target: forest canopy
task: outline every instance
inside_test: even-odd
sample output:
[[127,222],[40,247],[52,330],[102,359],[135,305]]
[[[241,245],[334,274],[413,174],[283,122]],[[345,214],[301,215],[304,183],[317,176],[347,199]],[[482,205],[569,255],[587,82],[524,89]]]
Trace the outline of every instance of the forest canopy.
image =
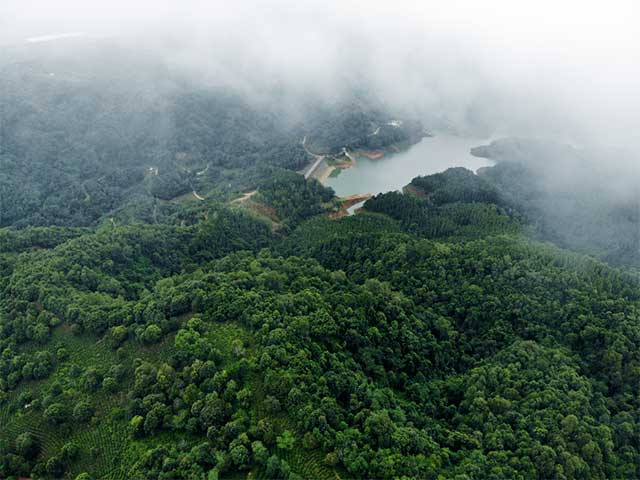
[[[20,63],[1,78],[3,118],[0,124],[0,478],[216,479],[221,478],[298,479],[373,478],[388,479],[599,479],[640,477],[640,282],[637,267],[637,213],[632,203],[597,202],[611,187],[577,189],[572,196],[545,181],[556,173],[539,157],[556,157],[579,163],[585,154],[568,147],[522,140],[505,140],[474,151],[498,162],[476,174],[461,167],[414,179],[403,191],[375,194],[357,215],[346,215],[345,202],[317,180],[302,175],[317,155],[335,155],[345,148],[388,151],[415,143],[426,134],[422,124],[361,95],[339,104],[308,100],[304,110],[219,88],[205,88],[116,52],[89,65],[72,59],[52,77],[47,64]],[[131,67],[133,79],[116,75],[113,64]]]

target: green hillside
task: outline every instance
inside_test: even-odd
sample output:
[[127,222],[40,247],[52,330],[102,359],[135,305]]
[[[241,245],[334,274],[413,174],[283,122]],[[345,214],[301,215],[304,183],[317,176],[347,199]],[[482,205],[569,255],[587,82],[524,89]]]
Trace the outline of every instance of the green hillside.
[[110,478],[572,478],[630,478],[639,474],[638,416],[640,291],[637,276],[586,257],[526,239],[516,214],[496,204],[460,203],[454,197],[434,204],[428,199],[391,194],[370,200],[364,207],[371,212],[334,221],[322,215],[322,207],[282,209],[283,201],[314,202],[303,181],[282,189],[276,179],[263,196],[288,223],[291,233],[272,234],[266,222],[242,209],[200,204],[206,215],[191,224],[104,226],[96,230],[66,232],[52,227],[50,243],[38,247],[47,231],[7,231],[2,289],[0,466],[3,476]]
[[[331,190],[299,173],[315,161],[308,152],[334,154],[346,147],[387,151],[394,144],[412,144],[425,134],[423,126],[367,97],[324,105],[318,98],[287,105],[276,91],[268,103],[219,88],[198,88],[184,79],[136,66],[139,59],[114,54],[86,64],[74,59],[54,78],[33,73],[21,62],[1,78],[3,115],[0,124],[0,478],[69,479],[459,479],[640,479],[640,280],[637,269],[637,200],[616,197],[616,205],[598,202],[583,191],[539,189],[539,173],[526,155],[498,148],[498,164],[477,174],[461,168],[414,179],[405,191],[374,195],[357,215],[335,219],[343,204]],[[83,74],[104,70],[110,74],[94,82],[82,80]],[[566,223],[566,208],[579,207],[583,216]]]

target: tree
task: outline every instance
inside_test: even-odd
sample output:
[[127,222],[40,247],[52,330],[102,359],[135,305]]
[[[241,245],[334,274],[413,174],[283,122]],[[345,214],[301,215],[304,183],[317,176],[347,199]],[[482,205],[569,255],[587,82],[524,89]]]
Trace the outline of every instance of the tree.
[[33,340],[41,344],[45,344],[49,336],[49,326],[39,323],[34,327],[33,336]]
[[264,466],[269,458],[269,454],[268,450],[261,441],[255,441],[251,443],[251,448],[255,462],[259,465]]
[[288,464],[284,461],[280,459],[275,455],[268,458],[266,465],[266,473],[267,477],[274,479],[287,479],[290,472],[290,468]]
[[161,328],[156,325],[148,325],[144,330],[141,336],[141,340],[143,343],[150,344],[157,343],[161,338],[162,332]]
[[62,459],[57,456],[52,456],[46,463],[46,470],[52,477],[57,478],[61,478],[65,471],[65,465]]
[[164,415],[164,405],[156,404],[147,414],[144,420],[144,430],[147,435],[152,433],[161,427],[163,421]]
[[285,450],[292,450],[295,444],[295,438],[289,430],[285,430],[280,437],[279,435],[276,440],[278,448]]
[[396,428],[387,411],[383,409],[383,411],[374,413],[365,421],[364,428],[365,432],[370,438],[374,439],[380,447],[388,447],[391,442],[391,438]]
[[123,325],[118,325],[111,328],[110,335],[113,347],[117,348],[122,345],[127,338],[129,333],[128,328]]
[[130,421],[130,428],[133,436],[136,437],[140,436],[143,433],[144,429],[144,425],[145,421],[144,417],[140,416],[141,415],[135,415]]
[[116,380],[112,377],[105,377],[102,382],[102,386],[104,390],[110,393],[116,392],[118,389],[118,384]]
[[232,463],[240,469],[244,469],[248,467],[249,459],[249,452],[245,446],[241,445],[237,445],[230,450],[230,456]]
[[75,406],[73,410],[73,417],[77,422],[84,423],[89,421],[93,417],[94,410],[90,403],[86,401],[79,401]]
[[63,404],[59,403],[53,403],[44,410],[43,415],[46,420],[50,423],[60,425],[68,419],[68,413],[66,408]]
[[69,443],[64,444],[61,450],[60,455],[61,459],[65,464],[69,464],[79,456],[80,450],[77,444],[72,442],[67,442]]
[[16,437],[15,444],[16,452],[21,456],[28,460],[35,458],[39,452],[40,448],[37,438],[30,433],[26,432],[21,434]]
[[97,370],[96,368],[90,367],[83,374],[81,379],[82,385],[85,390],[89,392],[93,392],[97,390],[101,384],[102,378],[101,374]]

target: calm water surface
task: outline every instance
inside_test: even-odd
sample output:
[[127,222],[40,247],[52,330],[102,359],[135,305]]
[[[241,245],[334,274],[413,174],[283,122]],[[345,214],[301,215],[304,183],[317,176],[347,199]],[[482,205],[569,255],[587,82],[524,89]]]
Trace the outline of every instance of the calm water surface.
[[399,190],[418,175],[427,175],[440,172],[452,167],[464,167],[474,171],[482,167],[494,165],[491,160],[474,157],[469,153],[470,148],[490,143],[491,139],[476,139],[447,135],[440,135],[433,137],[427,137],[406,151],[397,154],[389,155],[377,160],[371,160],[365,157],[359,157],[355,166],[349,169],[342,171],[338,177],[330,177],[325,184],[333,189],[339,197],[359,193],[370,193],[375,194],[388,191]]

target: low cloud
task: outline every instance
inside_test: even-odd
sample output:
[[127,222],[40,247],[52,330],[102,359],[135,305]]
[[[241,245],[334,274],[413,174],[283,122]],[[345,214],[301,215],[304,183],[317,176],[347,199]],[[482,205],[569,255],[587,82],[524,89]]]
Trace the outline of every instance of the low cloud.
[[0,10],[0,43],[6,48],[27,42],[63,42],[71,55],[84,39],[106,39],[159,56],[169,67],[187,73],[206,84],[227,84],[252,92],[279,87],[303,95],[308,92],[333,98],[356,87],[366,87],[390,104],[413,111],[435,125],[454,125],[459,131],[482,130],[491,133],[551,137],[576,143],[603,143],[635,147],[637,126],[640,122],[639,68],[640,46],[636,35],[640,9],[634,1],[590,2],[544,0],[527,5],[510,1],[388,2],[315,1],[299,2],[288,0],[229,2],[83,1],[4,0]]

